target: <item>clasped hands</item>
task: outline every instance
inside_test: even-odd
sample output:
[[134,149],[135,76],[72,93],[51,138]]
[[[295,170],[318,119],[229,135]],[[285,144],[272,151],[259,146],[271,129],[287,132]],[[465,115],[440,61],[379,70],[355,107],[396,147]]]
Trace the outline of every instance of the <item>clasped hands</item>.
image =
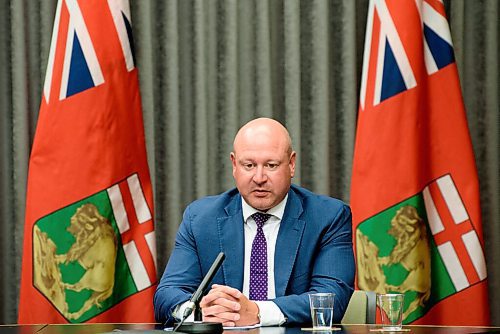
[[214,284],[208,294],[201,299],[200,306],[202,310],[203,321],[212,322],[219,322],[228,327],[239,326],[247,326],[254,325],[260,322],[258,315],[259,313],[259,309],[256,303],[250,300],[238,290],[229,286]]

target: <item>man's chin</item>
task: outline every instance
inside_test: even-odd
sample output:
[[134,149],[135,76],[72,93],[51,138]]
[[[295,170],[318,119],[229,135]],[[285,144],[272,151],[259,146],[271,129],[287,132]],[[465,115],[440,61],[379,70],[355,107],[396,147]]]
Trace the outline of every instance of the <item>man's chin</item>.
[[247,198],[247,203],[254,208],[261,211],[266,211],[271,208],[273,204],[272,199],[265,197],[255,196],[251,196],[248,200]]

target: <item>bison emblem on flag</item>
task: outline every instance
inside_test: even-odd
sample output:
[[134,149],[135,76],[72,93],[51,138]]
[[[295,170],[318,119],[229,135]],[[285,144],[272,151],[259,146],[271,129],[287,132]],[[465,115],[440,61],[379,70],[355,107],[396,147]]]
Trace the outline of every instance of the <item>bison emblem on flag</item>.
[[39,219],[33,226],[33,284],[69,322],[85,321],[105,311],[125,298],[152,285],[156,280],[153,222],[137,174],[133,174],[123,181],[113,185],[108,188]]

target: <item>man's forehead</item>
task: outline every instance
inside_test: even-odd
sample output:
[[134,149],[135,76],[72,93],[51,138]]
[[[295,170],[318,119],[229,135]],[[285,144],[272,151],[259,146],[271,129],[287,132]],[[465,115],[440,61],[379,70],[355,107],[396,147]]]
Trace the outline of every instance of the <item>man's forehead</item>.
[[242,149],[234,152],[235,156],[237,160],[245,160],[274,161],[278,161],[283,160],[286,155],[286,150],[282,149],[278,149],[274,150],[270,149],[264,149],[260,150],[252,149]]

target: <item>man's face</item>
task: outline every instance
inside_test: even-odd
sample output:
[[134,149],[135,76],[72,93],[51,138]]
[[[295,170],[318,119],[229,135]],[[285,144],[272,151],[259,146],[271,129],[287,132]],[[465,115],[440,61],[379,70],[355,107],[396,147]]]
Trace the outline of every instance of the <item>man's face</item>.
[[289,190],[291,183],[291,179],[294,175],[295,167],[295,152],[288,153],[289,146],[286,140],[278,135],[269,134],[271,136],[244,136],[235,143],[234,152],[231,153],[231,157],[233,169],[233,174],[238,190],[248,204],[254,208],[261,211],[266,211],[275,206],[283,200]]

